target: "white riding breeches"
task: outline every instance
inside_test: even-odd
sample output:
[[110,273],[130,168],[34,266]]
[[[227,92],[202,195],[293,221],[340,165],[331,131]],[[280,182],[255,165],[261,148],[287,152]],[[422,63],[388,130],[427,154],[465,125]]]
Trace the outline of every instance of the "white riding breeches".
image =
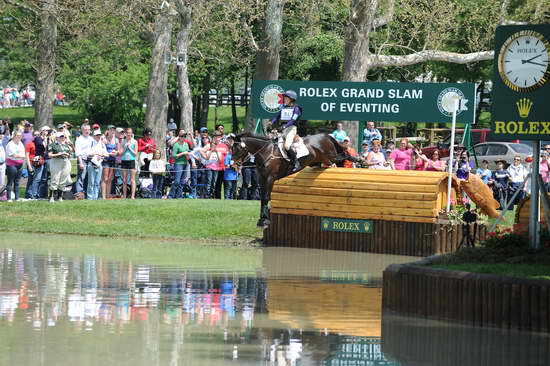
[[294,141],[294,139],[297,133],[297,127],[295,126],[291,126],[284,129],[282,134],[284,139],[284,149],[288,151]]

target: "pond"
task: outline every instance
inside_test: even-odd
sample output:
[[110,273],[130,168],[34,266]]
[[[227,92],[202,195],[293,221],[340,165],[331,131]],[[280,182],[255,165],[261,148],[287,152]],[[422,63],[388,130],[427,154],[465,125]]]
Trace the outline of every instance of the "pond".
[[401,317],[381,312],[382,272],[387,265],[412,261],[414,257],[285,248],[250,248],[133,240],[91,238],[87,237],[4,233],[0,239],[0,365],[335,365],[548,365],[550,361],[550,338],[544,335],[475,328]]

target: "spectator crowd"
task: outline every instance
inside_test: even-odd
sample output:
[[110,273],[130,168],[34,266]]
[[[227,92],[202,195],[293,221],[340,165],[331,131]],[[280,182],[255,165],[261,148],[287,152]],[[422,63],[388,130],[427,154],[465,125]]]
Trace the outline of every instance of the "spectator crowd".
[[[0,121],[0,200],[40,199],[61,200],[69,190],[76,199],[147,198],[162,199],[200,198],[259,199],[258,177],[253,156],[249,156],[241,167],[232,159],[231,150],[235,135],[225,133],[223,125],[218,125],[212,133],[205,127],[192,132],[178,129],[172,119],[167,125],[165,139],[166,151],[160,151],[150,129],[145,128],[141,137],[137,138],[131,128],[122,128],[112,125],[102,126],[85,121],[77,131],[67,122],[57,125],[55,129],[45,126],[36,131],[27,120],[14,127],[7,121]],[[372,122],[368,122],[362,134],[362,149],[358,153],[340,122],[331,135],[345,147],[344,159],[337,166],[387,170],[447,171],[447,162],[441,159],[441,151],[435,150],[427,157],[418,146],[414,146],[404,137],[397,146],[392,140],[384,144],[382,135]],[[483,161],[477,171],[467,150],[458,146],[452,168],[458,179],[468,179],[469,174],[476,174],[493,189],[495,198],[503,205],[519,190],[513,204],[522,198],[530,185],[525,184],[530,168],[530,162],[522,162],[518,155],[512,162],[499,161],[495,170],[490,170],[488,161]],[[548,189],[550,144],[541,153],[540,173]],[[24,197],[19,197],[21,177],[27,177]]]
[[[218,125],[212,133],[205,127],[191,133],[181,129],[177,130],[172,120],[168,125],[166,135],[166,151],[160,151],[150,129],[145,128],[141,137],[136,137],[132,128],[122,128],[112,125],[102,126],[85,121],[76,132],[68,121],[57,125],[55,129],[45,126],[36,131],[28,120],[14,126],[8,121],[0,121],[0,200],[33,200],[37,199],[62,200],[70,193],[75,199],[150,198],[167,198],[171,199],[192,198],[259,199],[259,185],[253,155],[239,167],[232,158],[231,149],[235,135],[225,133],[223,125]],[[24,196],[20,197],[20,182],[26,177]]]

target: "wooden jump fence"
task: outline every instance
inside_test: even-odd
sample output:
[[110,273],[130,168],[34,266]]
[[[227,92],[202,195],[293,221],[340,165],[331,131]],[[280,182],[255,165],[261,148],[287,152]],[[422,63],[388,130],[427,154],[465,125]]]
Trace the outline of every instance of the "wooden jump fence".
[[383,273],[383,309],[389,311],[437,320],[451,320],[474,326],[506,328],[542,332],[550,332],[550,281],[542,280],[532,280],[448,270],[408,264],[390,265]]
[[[271,225],[264,231],[264,245],[356,251],[419,256],[424,256],[455,251],[462,239],[462,229],[439,218],[440,212],[444,209],[447,198],[447,173],[415,171],[392,171],[340,168],[318,169],[309,168],[277,181],[273,189],[271,204]],[[370,231],[355,232],[350,230],[331,231],[326,229],[326,218],[332,223],[339,220],[344,224],[350,220],[368,221]],[[486,232],[485,227],[480,226],[477,238],[484,239]]]

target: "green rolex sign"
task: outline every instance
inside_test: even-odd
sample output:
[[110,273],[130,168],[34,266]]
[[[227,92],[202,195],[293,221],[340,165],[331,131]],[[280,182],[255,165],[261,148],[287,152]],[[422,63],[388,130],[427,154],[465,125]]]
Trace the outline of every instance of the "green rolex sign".
[[346,219],[326,218],[322,218],[321,223],[321,230],[324,231],[350,232],[363,233],[373,233],[373,224],[371,220],[354,220]]
[[278,80],[276,81],[254,81],[252,88],[252,115],[256,118],[272,119],[281,108],[283,100],[282,95],[286,90],[293,90],[297,93],[298,99],[297,103],[303,108],[302,118],[306,120],[330,120],[420,122],[430,122],[451,123],[452,115],[455,97],[463,99],[462,107],[457,116],[457,123],[470,123],[474,120],[475,104],[475,83],[405,83],[387,82],[383,83],[369,82],[347,82],[299,81]]
[[497,139],[550,140],[550,25],[541,25],[501,26],[497,28],[495,38],[495,49],[492,98],[492,133]]

